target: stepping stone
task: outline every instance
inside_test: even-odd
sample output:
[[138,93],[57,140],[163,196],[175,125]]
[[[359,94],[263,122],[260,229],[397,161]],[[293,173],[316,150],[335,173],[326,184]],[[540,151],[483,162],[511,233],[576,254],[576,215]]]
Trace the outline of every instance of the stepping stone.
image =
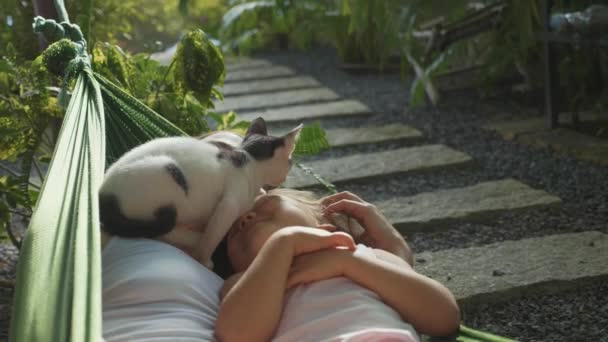
[[[483,127],[489,130],[493,130],[502,135],[504,139],[516,141],[520,143],[540,148],[549,148],[558,153],[571,156],[578,159],[589,161],[605,165],[608,165],[608,140],[566,128],[548,129],[546,119],[542,118],[534,118],[525,120],[500,123],[492,123]],[[581,125],[585,125],[597,127],[608,127],[608,123],[605,118],[601,118],[595,113],[581,113],[580,117]]]
[[284,66],[268,66],[270,67],[256,68],[250,69],[236,70],[233,72],[229,72],[226,74],[225,83],[240,81],[256,79],[261,79],[294,75],[296,73],[291,69]]
[[599,277],[605,277],[608,273],[608,235],[600,232],[591,231],[578,233],[563,234],[512,241],[508,241],[477,247],[420,253],[415,256],[416,262],[415,266],[417,271],[438,280],[450,289],[458,300],[460,305],[473,305],[481,303],[501,302],[508,301],[523,294],[554,292],[581,285]]
[[366,116],[371,115],[371,110],[366,106],[358,101],[350,100],[341,100],[339,101],[316,104],[301,105],[269,109],[240,113],[239,112],[238,117],[244,120],[252,120],[261,116],[268,122],[285,122],[311,120],[323,118],[349,117],[360,116]]
[[[494,122],[483,126],[484,129],[496,131],[508,140],[512,140],[521,135],[543,131],[547,131],[551,130],[547,126],[547,119],[543,117],[538,117],[529,119],[508,121],[504,122]],[[591,122],[601,120],[597,113],[583,112],[579,114],[579,120],[582,122]],[[571,116],[567,113],[560,113],[560,122],[565,122]]]
[[234,72],[238,70],[269,67],[273,65],[269,61],[258,59],[238,58],[234,60],[230,60],[226,61],[225,67],[227,72]]
[[[425,172],[441,168],[460,167],[474,163],[471,157],[464,153],[456,151],[444,145],[425,145],[427,146],[404,148],[375,153],[361,154],[339,158],[311,162],[305,164],[326,180],[335,184],[381,177],[385,178],[391,175],[405,173]],[[297,167],[293,167],[283,186],[291,188],[300,188],[314,186],[318,184],[317,180]]]
[[215,104],[215,108],[218,112],[237,111],[237,115],[241,110],[271,107],[286,106],[288,105],[322,101],[335,100],[340,97],[331,90],[326,88],[315,88],[311,89],[307,89],[286,91],[254,95],[245,95],[226,98],[223,102],[219,102]]
[[430,192],[408,197],[393,198],[376,204],[402,234],[423,231],[439,230],[448,223],[466,221],[481,221],[492,217],[502,212],[552,206],[562,203],[560,199],[543,191],[534,189],[514,179],[486,182],[468,187]]
[[276,78],[265,80],[259,80],[235,83],[229,83],[224,86],[222,90],[225,97],[237,95],[268,92],[271,91],[277,91],[291,89],[316,87],[320,87],[321,85],[318,81],[311,77],[307,76],[297,76],[295,77],[290,77]]
[[334,129],[326,131],[326,137],[332,147],[341,147],[360,144],[366,144],[405,140],[410,142],[419,141],[423,139],[422,133],[416,129],[409,126],[398,124],[393,124],[378,127],[374,126],[356,128]]

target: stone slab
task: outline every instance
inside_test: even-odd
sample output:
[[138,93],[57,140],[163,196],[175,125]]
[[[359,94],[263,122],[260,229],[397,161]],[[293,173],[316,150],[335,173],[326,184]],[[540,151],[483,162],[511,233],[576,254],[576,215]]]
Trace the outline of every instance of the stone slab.
[[268,67],[272,66],[271,62],[261,59],[239,58],[231,59],[226,61],[225,67],[227,72],[233,72],[239,70],[257,68],[261,68]]
[[[532,118],[534,119],[489,124],[484,127],[489,130],[493,130],[500,134],[505,140],[513,140],[528,145],[541,148],[549,148],[559,153],[571,156],[579,159],[598,163],[608,165],[608,140],[581,133],[571,129],[566,128],[548,129],[546,120],[542,118]],[[599,122],[603,119],[594,113],[580,113],[580,120],[582,123]]]
[[517,137],[516,140],[521,143],[542,148],[550,148],[558,153],[571,156],[578,159],[589,161],[605,165],[608,165],[608,139],[603,139],[587,135],[574,131],[562,128],[549,131],[542,131],[533,133],[523,134]]
[[238,115],[242,110],[272,107],[286,106],[294,104],[300,104],[310,102],[326,101],[335,100],[339,98],[337,94],[331,90],[326,88],[313,88],[311,89],[306,89],[285,91],[253,95],[248,95],[236,96],[225,98],[223,102],[216,103],[215,107],[218,112],[237,111]]
[[419,194],[414,196],[394,198],[376,204],[398,230],[405,234],[420,231],[439,230],[448,223],[463,221],[482,221],[492,217],[502,212],[551,206],[561,204],[560,198],[549,194],[544,191],[534,189],[514,179],[485,182],[462,188],[443,190]]
[[[536,117],[529,119],[490,123],[484,126],[484,129],[496,131],[508,140],[512,140],[522,134],[530,133],[549,130],[548,127],[547,119],[543,117]],[[601,119],[597,113],[583,112],[578,115],[581,122],[595,121]],[[569,113],[560,113],[560,122],[564,122],[570,118],[571,114]]]
[[321,85],[318,81],[311,77],[307,76],[298,76],[294,77],[288,77],[276,78],[265,80],[258,80],[225,84],[222,90],[225,97],[239,95],[259,93],[301,88],[320,87]]
[[436,252],[417,253],[415,266],[416,270],[441,282],[453,292],[461,305],[474,305],[480,303],[508,301],[524,294],[554,292],[575,287],[589,281],[608,276],[608,235],[600,232],[591,231],[587,232],[563,234],[512,241],[505,241],[484,246],[461,249],[453,249]]
[[326,131],[328,141],[332,147],[341,147],[360,144],[378,143],[392,141],[399,141],[406,140],[410,142],[418,141],[422,140],[423,136],[421,132],[410,126],[399,124],[393,124],[382,126],[373,126],[357,128],[334,129]]
[[263,79],[277,77],[291,76],[295,74],[293,70],[287,67],[283,66],[271,66],[267,67],[235,70],[234,72],[229,72],[226,74],[225,83],[257,79]]
[[[443,145],[425,145],[425,146],[405,148],[366,154],[360,154],[339,158],[311,162],[305,164],[326,180],[335,184],[343,183],[349,181],[358,181],[371,178],[386,177],[396,174],[424,172],[442,168],[462,167],[473,163],[472,158],[466,154],[452,149]],[[295,166],[288,176],[284,186],[292,188],[300,188],[313,186],[318,184],[315,178]]]
[[281,122],[300,121],[327,118],[362,116],[367,116],[371,115],[371,110],[366,106],[360,102],[352,100],[342,100],[317,104],[311,104],[267,109],[258,111],[254,111],[239,113],[239,118],[246,120],[252,120],[257,117],[262,117],[268,122]]

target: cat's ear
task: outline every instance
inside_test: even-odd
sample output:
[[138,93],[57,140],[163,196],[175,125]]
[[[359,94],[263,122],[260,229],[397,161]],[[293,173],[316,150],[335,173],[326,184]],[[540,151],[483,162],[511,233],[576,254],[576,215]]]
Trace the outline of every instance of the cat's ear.
[[262,117],[258,117],[252,121],[246,133],[245,137],[248,137],[254,134],[265,135],[267,135],[267,128],[265,120]]
[[284,139],[286,150],[288,151],[289,155],[291,155],[295,148],[296,143],[302,128],[303,128],[303,124],[300,124],[288,133],[281,138]]

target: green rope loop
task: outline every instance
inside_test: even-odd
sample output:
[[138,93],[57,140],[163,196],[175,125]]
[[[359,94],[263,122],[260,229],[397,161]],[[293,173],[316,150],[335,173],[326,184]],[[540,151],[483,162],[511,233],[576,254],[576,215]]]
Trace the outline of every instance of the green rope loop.
[[63,83],[61,92],[59,95],[59,103],[63,106],[67,105],[67,87],[69,80],[77,75],[83,70],[91,68],[91,61],[86,49],[87,45],[82,32],[78,25],[70,23],[66,21],[59,23],[52,19],[46,19],[38,15],[34,20],[33,26],[34,32],[43,34],[46,40],[53,43],[43,52],[42,57],[47,69],[52,73],[59,76],[63,76]]

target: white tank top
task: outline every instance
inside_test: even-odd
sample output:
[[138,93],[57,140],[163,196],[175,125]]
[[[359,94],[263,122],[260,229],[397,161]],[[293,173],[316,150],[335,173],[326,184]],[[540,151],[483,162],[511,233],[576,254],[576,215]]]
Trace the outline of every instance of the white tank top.
[[[299,286],[287,292],[281,320],[273,341],[277,342],[306,341],[316,342],[325,341],[338,341],[361,342],[383,341],[418,342],[419,338],[411,325],[403,321],[398,313],[383,302],[377,294],[343,277],[339,277]],[[363,245],[358,245],[355,253],[364,253],[375,257],[373,250]]]
[[223,282],[221,278],[178,249],[166,243],[147,239],[128,239],[112,237],[102,251],[103,315],[103,336],[106,341],[213,341],[214,326],[219,306],[218,294]]

